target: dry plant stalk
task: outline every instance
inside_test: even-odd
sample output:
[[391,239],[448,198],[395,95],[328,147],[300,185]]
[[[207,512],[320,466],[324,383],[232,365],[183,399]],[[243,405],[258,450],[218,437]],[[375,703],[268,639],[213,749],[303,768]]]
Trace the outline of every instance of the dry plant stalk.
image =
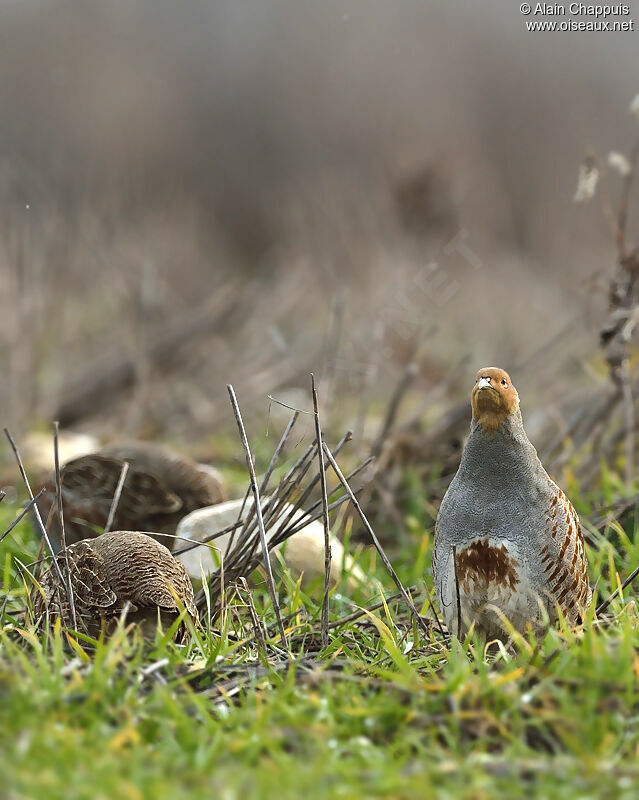
[[329,605],[330,573],[332,556],[330,542],[330,533],[327,490],[326,479],[323,442],[318,405],[318,400],[314,375],[311,374],[312,395],[313,399],[316,440],[318,444],[317,448],[321,494],[322,512],[324,532],[325,565],[324,574],[324,586],[321,616],[322,646],[327,648],[329,641]]
[[[300,493],[301,483],[312,463],[317,462],[314,442],[287,472],[269,497],[261,499],[263,523],[271,529],[267,548],[273,549],[323,515],[321,499],[305,508],[310,493],[319,481],[319,474],[313,477],[306,488]],[[228,547],[224,562],[227,584],[231,584],[250,574],[262,561],[259,531],[253,506],[246,518],[211,534],[200,541],[191,542],[175,551],[176,555],[211,541],[232,530],[241,528],[233,544]],[[208,578],[209,597],[218,598],[221,589],[219,570],[212,573]],[[328,504],[328,513],[349,501],[349,497],[345,495]],[[196,603],[202,611],[206,602],[206,593],[201,589],[196,598]],[[348,481],[358,476],[368,461],[349,472]],[[349,431],[333,450],[334,456],[350,438]],[[339,486],[328,493],[329,499]]]
[[268,586],[277,620],[283,645],[288,650],[287,637],[281,617],[279,603],[275,586],[262,513],[259,490],[252,456],[237,399],[233,387],[229,383],[227,387],[232,405],[245,455],[254,501],[254,505],[260,537],[261,548],[264,558],[267,574]]
[[[0,544],[4,539],[10,533],[32,509],[40,497],[45,493],[46,489],[43,488],[30,500],[20,513],[6,529],[0,537]],[[4,500],[5,493],[2,493],[2,497],[0,497],[0,503],[3,498]]]
[[125,460],[123,464],[114,495],[112,500],[104,530],[104,534],[110,532],[120,500],[126,478],[129,468],[129,462]]
[[383,563],[414,618],[428,637],[431,634],[428,626],[419,614],[412,600],[400,580],[385,553],[374,531],[364,513],[355,494],[351,488],[334,458],[327,446],[324,443],[324,448],[327,458],[340,482],[344,488],[367,531]]
[[71,573],[66,542],[62,498],[61,478],[59,458],[59,424],[56,420],[53,425],[54,462],[56,491],[56,504],[60,528],[61,546],[64,557],[66,576],[66,590],[69,602],[69,607],[73,629],[77,631],[77,622],[74,595],[71,577]]
[[[600,191],[600,200],[603,214],[608,223],[617,251],[617,267],[610,281],[608,290],[609,312],[600,331],[600,340],[608,366],[615,393],[610,403],[609,416],[620,399],[623,403],[624,417],[626,469],[626,482],[629,487],[634,477],[635,439],[635,418],[631,380],[629,365],[631,340],[639,318],[639,247],[630,248],[627,239],[627,228],[631,193],[639,157],[639,138],[637,136],[628,159],[618,153],[610,153],[607,162],[621,174],[622,180],[618,207],[615,211],[611,202],[606,179],[607,173],[600,159],[591,154],[586,158],[580,172],[580,181],[575,200],[584,202],[594,195],[598,176],[603,176]],[[587,191],[582,191],[588,183]]]
[[[36,521],[52,560],[55,569],[58,575],[60,582],[68,592],[68,586],[62,574],[45,525],[44,524],[37,505],[21,457],[16,444],[8,429],[4,427],[4,432],[8,440],[17,462],[20,473],[27,489]],[[68,602],[73,603],[71,596]]]
[[616,589],[613,593],[596,608],[595,616],[598,616],[607,610],[612,601],[632,583],[639,574],[639,565],[633,571],[625,580],[622,584],[620,588]]

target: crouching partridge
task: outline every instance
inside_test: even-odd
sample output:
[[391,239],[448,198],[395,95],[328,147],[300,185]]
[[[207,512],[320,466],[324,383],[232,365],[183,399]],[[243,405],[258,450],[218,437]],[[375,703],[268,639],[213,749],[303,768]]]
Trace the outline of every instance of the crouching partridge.
[[587,564],[579,519],[567,496],[548,476],[524,430],[517,392],[506,371],[492,367],[479,370],[471,396],[472,412],[471,432],[463,452],[460,466],[443,499],[436,522],[433,561],[433,574],[438,600],[448,629],[457,636],[465,636],[473,622],[477,631],[488,639],[503,638],[509,622],[515,629],[524,632],[529,622],[536,632],[557,621],[559,608],[569,623],[577,624],[590,604],[592,595],[587,576]]
[[[76,626],[78,630],[97,638],[103,628],[107,635],[112,633],[122,615],[126,613],[126,621],[136,623],[145,636],[153,636],[159,620],[166,629],[177,619],[180,603],[195,622],[198,618],[191,582],[182,564],[175,559],[167,548],[148,536],[138,532],[118,531],[79,541],[69,546],[66,551],[56,556],[57,565],[50,566],[40,579],[40,587],[34,590],[32,596],[33,616],[39,628],[52,623],[59,617],[64,625],[73,628],[73,617],[66,586],[67,567],[73,593]],[[187,636],[187,628],[182,622],[176,633],[176,639],[183,642]]]
[[[219,474],[206,465],[197,464],[165,447],[149,442],[128,442],[105,447],[98,451],[75,458],[64,464],[61,470],[62,495],[66,544],[98,535],[96,530],[105,527],[125,462],[129,464],[112,525],[112,529],[153,531],[153,536],[172,550],[176,527],[180,519],[195,509],[221,502],[226,499],[226,490]],[[37,504],[55,548],[60,549],[61,539],[56,507],[56,483],[53,473],[45,483],[46,493]]]

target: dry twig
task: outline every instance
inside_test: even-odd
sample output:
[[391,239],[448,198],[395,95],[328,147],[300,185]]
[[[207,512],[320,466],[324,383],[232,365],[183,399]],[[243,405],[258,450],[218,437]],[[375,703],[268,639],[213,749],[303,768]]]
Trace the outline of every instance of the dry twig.
[[639,317],[639,248],[630,250],[627,243],[627,225],[631,191],[639,157],[639,137],[633,145],[623,180],[617,214],[612,213],[604,180],[603,187],[607,216],[612,218],[612,225],[617,252],[618,266],[609,286],[609,313],[600,331],[600,339],[609,368],[610,376],[619,398],[623,401],[624,411],[626,481],[628,488],[634,478],[635,438],[635,416],[629,364],[630,356],[630,345]]
[[317,450],[318,456],[324,535],[325,565],[324,572],[324,588],[321,613],[322,642],[324,647],[328,647],[329,639],[328,627],[329,617],[329,602],[330,576],[332,556],[331,552],[328,503],[323,442],[318,406],[318,400],[314,375],[311,372],[311,379],[316,439],[318,445]]
[[58,518],[60,529],[61,545],[62,553],[64,558],[66,575],[66,589],[69,601],[69,607],[73,629],[77,631],[77,623],[74,596],[67,550],[62,499],[62,490],[59,457],[59,424],[56,420],[53,424],[54,458],[56,492],[56,502]]
[[47,491],[43,488],[33,497],[21,512],[6,529],[0,537],[0,542],[2,542],[6,536],[10,533],[31,510],[39,498]]
[[286,634],[281,617],[279,603],[275,586],[262,513],[259,490],[252,456],[236,396],[232,385],[228,384],[227,387],[239,431],[249,473],[251,487],[254,499],[254,507],[258,525],[262,552],[266,567],[268,586],[277,620],[283,644],[288,649]]
[[111,504],[104,529],[104,533],[110,532],[120,499],[123,488],[129,468],[129,461],[124,461]]
[[[54,568],[62,585],[66,585],[57,560],[47,531],[39,511],[37,504],[33,502],[33,509],[35,517],[52,560]],[[4,432],[8,440],[17,462],[19,470],[28,492],[31,501],[36,501],[30,485],[22,460],[15,442],[7,428],[4,428]]]
[[404,601],[427,636],[430,634],[428,627],[420,616],[412,600],[400,580],[385,553],[379,541],[363,511],[356,496],[343,475],[328,447],[324,443],[324,449],[328,459],[335,473],[346,491],[371,539],[383,563],[398,589],[401,594]]

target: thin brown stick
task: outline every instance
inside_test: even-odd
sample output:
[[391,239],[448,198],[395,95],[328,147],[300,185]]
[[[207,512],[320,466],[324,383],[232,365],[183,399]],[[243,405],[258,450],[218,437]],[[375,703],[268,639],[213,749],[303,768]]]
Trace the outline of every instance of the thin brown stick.
[[[315,445],[313,442],[289,469],[280,481],[273,494],[266,499],[262,510],[265,524],[277,516],[290,495],[299,484],[311,465],[314,452]],[[247,542],[257,526],[253,506],[249,511],[244,527],[241,532],[241,540]],[[251,488],[249,484],[247,495],[251,493]]]
[[104,533],[108,533],[111,529],[121,496],[123,488],[129,468],[129,462],[124,460],[119,478],[109,511],[106,523],[104,529]]
[[[275,523],[285,508],[291,496],[296,490],[311,465],[314,454],[315,444],[312,444],[291,468],[282,479],[271,496],[266,499],[261,510],[265,526]],[[242,529],[235,553],[240,564],[248,565],[253,557],[259,543],[259,537],[254,535],[257,528],[257,522],[254,507],[251,507],[246,521]],[[271,534],[269,541],[269,549],[273,548],[279,531]],[[303,500],[298,500],[293,506],[293,514],[295,509]]]
[[287,409],[295,412],[299,414],[313,415],[313,412],[307,410],[299,409],[276,398],[271,395],[267,395],[269,401]]
[[638,320],[637,295],[637,274],[639,270],[639,250],[630,251],[627,242],[627,227],[630,198],[639,158],[639,137],[633,144],[628,162],[628,168],[623,176],[616,219],[608,197],[605,182],[602,191],[606,191],[604,209],[607,216],[613,218],[613,236],[617,247],[618,267],[610,282],[609,295],[609,314],[600,332],[600,341],[605,353],[611,379],[623,401],[625,442],[625,476],[628,489],[634,480],[635,416],[629,367],[631,338]]
[[[320,480],[318,473],[310,482],[295,505],[295,508],[291,509],[288,514],[280,524],[273,538],[277,538],[281,530],[286,529],[288,525],[291,521],[298,508],[302,507]],[[348,430],[344,435],[335,448],[332,456],[336,457],[346,443],[350,442],[352,437],[352,431]],[[321,504],[321,499],[311,507],[314,508]],[[335,490],[330,492],[331,496]],[[318,443],[313,442],[314,446]]]
[[3,533],[0,537],[0,542],[2,542],[7,535],[11,533],[11,532],[29,512],[40,497],[47,491],[44,487],[33,497],[17,517],[13,521]]
[[[298,532],[314,521],[320,518],[322,511],[317,509],[321,504],[321,499],[311,506],[294,526],[292,530],[286,529],[287,537]],[[350,499],[347,495],[343,496],[330,503],[328,507],[329,513]],[[354,491],[355,495],[359,495],[363,490],[363,486]],[[350,478],[347,474],[346,480],[350,482]]]
[[638,565],[623,583],[620,589],[616,589],[610,596],[598,606],[595,613],[598,615],[604,612],[616,597],[628,586],[632,583],[639,574],[639,567]]
[[346,616],[334,621],[329,624],[329,628],[333,628],[356,621],[368,613],[378,610],[388,604],[402,597],[401,593],[398,592],[366,608],[362,608]]
[[[265,504],[263,509],[265,524],[271,524],[277,527],[269,538],[269,547],[272,549],[320,517],[322,512],[320,508],[322,501],[318,500],[305,510],[301,509],[319,480],[319,475],[315,476],[294,503],[289,503],[290,497],[310,467],[310,460],[298,470],[298,474],[292,484],[284,478],[277,491]],[[329,512],[338,507],[349,498],[344,496],[329,504],[328,508]],[[333,453],[334,457],[348,439],[348,432],[336,447]],[[361,466],[351,472],[347,480],[362,470]],[[275,506],[270,503],[280,494],[282,495]],[[310,455],[314,455],[315,444],[309,449]],[[329,494],[329,497],[339,488],[335,487]],[[285,492],[280,492],[281,486],[285,486]],[[356,494],[362,490],[358,489]]]
[[346,480],[328,447],[324,443],[324,450],[329,461],[335,473],[349,496],[351,501],[367,531],[383,563],[398,589],[401,594],[404,601],[422,629],[428,635],[430,632],[427,626],[420,616],[412,600],[400,580],[386,555],[379,541],[361,507],[358,500],[350,486]]
[[240,538],[251,518],[252,510],[250,510],[249,514],[245,520],[241,520],[244,513],[249,496],[251,493],[251,488],[249,484],[246,490],[244,496],[237,519],[237,523],[231,527],[232,529],[232,534],[227,548],[227,552],[231,551],[233,546],[237,529],[240,528]]
[[[53,566],[58,575],[61,585],[65,586],[65,582],[46,528],[42,520],[37,504],[35,502],[32,506],[37,523],[52,559]],[[17,462],[20,473],[27,489],[30,500],[35,500],[22,460],[15,442],[7,428],[4,428],[4,432],[9,442]]]
[[251,618],[254,631],[254,636],[258,643],[258,646],[265,655],[266,652],[266,645],[264,637],[264,632],[260,623],[254,604],[252,595],[245,577],[241,577],[239,582],[246,595],[246,601]]
[[299,417],[300,413],[298,410],[295,410],[289,421],[270,461],[260,487],[260,491],[261,493],[265,492],[274,469],[280,457],[282,451],[289,437],[291,432]]
[[621,368],[621,388],[623,397],[624,413],[625,445],[625,480],[627,489],[630,491],[635,477],[634,470],[635,440],[634,432],[635,424],[635,415],[628,359],[627,358]]
[[[273,494],[264,502],[261,512],[264,526],[272,520],[276,519],[310,466],[314,450],[313,444],[288,472],[280,482]],[[254,534],[258,526],[254,505],[250,510],[240,533],[238,542],[233,553],[236,567],[248,566],[254,556],[260,540]],[[274,535],[270,535],[269,544],[271,550],[274,545]]]
[[226,606],[226,591],[224,567],[225,554],[220,552],[219,557],[220,567],[219,565],[220,587],[219,597],[220,611],[220,627],[225,630],[226,627],[226,615],[227,611]]
[[324,587],[321,614],[321,629],[322,645],[325,649],[329,643],[329,603],[330,577],[332,557],[330,539],[327,487],[323,444],[316,387],[314,374],[311,372],[311,385],[314,410],[315,432],[318,445],[317,449],[318,455],[320,485],[322,506],[322,513],[324,532],[324,549],[325,553],[324,576]]
[[426,596],[428,601],[429,607],[433,615],[437,625],[439,631],[442,637],[446,638],[441,622],[434,606],[427,587],[426,587]]
[[260,537],[262,553],[266,568],[268,586],[284,647],[288,650],[286,634],[281,617],[279,603],[275,586],[263,519],[259,493],[253,460],[237,399],[232,385],[228,383],[227,388],[238,428],[242,445],[244,451],[254,499],[254,505]]
[[[239,521],[209,535],[200,540],[187,540],[183,537],[179,537],[167,534],[162,534],[175,540],[188,541],[189,543],[171,551],[174,557],[211,542],[225,534],[236,530],[236,529],[244,524],[244,520],[239,520]],[[227,552],[231,549],[228,547]]]
[[[260,487],[260,494],[266,491],[269,482],[273,471],[278,461],[282,451],[299,416],[299,411],[296,410],[289,421],[283,434],[270,461]],[[251,490],[249,485],[246,491],[242,505],[238,517],[238,523],[239,523],[245,508]],[[227,548],[227,552],[231,552],[234,542],[237,525],[235,526]],[[243,526],[247,525],[253,514],[252,509],[247,519]]]
[[[316,461],[315,454],[316,443],[314,441],[280,481],[268,499],[261,498],[263,523],[268,533],[268,546],[271,550],[316,519],[321,516],[322,510],[314,511],[322,504],[320,499],[304,512],[303,508],[308,489],[304,490],[300,496],[296,495],[304,476]],[[241,526],[241,533],[236,538],[235,547],[227,549],[225,561],[226,580],[231,582],[243,575],[247,575],[262,561],[262,555],[258,552],[260,541],[253,505],[251,503],[250,513],[245,520],[241,520],[235,524]],[[208,579],[211,596],[216,598],[219,593],[219,572],[212,572]],[[219,530],[200,542],[188,541],[186,550],[197,547],[221,534]],[[349,501],[348,496],[342,495],[339,499],[329,505],[329,513],[334,509]],[[201,608],[206,595],[203,589],[196,595],[196,604]],[[348,433],[335,448],[334,453],[350,439]],[[319,480],[319,476],[315,474],[310,488]],[[339,484],[329,495],[341,488]],[[251,493],[250,485],[247,493]],[[352,476],[359,470],[354,470]]]
[[54,461],[56,492],[56,503],[60,532],[61,548],[65,563],[66,577],[66,585],[73,629],[77,631],[77,623],[72,582],[67,550],[62,499],[62,489],[59,456],[59,424],[56,420],[53,424]]

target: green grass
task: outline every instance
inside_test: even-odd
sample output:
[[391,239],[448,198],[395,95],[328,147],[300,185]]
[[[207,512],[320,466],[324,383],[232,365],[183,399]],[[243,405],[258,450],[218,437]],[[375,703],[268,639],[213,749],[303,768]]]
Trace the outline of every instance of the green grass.
[[[610,620],[581,634],[552,630],[540,644],[522,638],[513,648],[484,655],[478,642],[444,644],[437,632],[424,639],[397,602],[331,630],[330,647],[317,658],[318,592],[304,595],[289,581],[283,597],[283,615],[298,611],[288,626],[295,665],[287,666],[282,650],[270,649],[267,658],[247,636],[234,637],[238,620],[247,620],[246,608],[232,607],[220,632],[198,633],[188,647],[179,648],[160,634],[152,645],[123,630],[93,647],[58,630],[39,637],[11,612],[25,602],[18,564],[34,560],[39,546],[28,524],[22,524],[0,546],[4,598],[8,596],[0,639],[0,766],[6,798],[148,798],[176,796],[234,798],[395,797],[635,797],[639,771],[639,613],[631,593],[612,604]],[[614,526],[589,554],[600,597],[608,595],[639,561],[634,521]],[[418,599],[428,616],[423,580],[430,561],[431,538],[419,525],[428,518],[424,503],[414,502],[407,527],[415,533],[392,557],[403,582],[423,587]],[[385,595],[394,593],[394,586],[375,559],[364,553],[361,563],[378,578]],[[253,594],[257,612],[275,629],[269,596],[259,584]],[[355,608],[340,588],[332,598],[331,619],[343,618]],[[0,529],[4,529],[18,509],[0,504]],[[380,594],[353,598],[360,605],[373,605]]]

